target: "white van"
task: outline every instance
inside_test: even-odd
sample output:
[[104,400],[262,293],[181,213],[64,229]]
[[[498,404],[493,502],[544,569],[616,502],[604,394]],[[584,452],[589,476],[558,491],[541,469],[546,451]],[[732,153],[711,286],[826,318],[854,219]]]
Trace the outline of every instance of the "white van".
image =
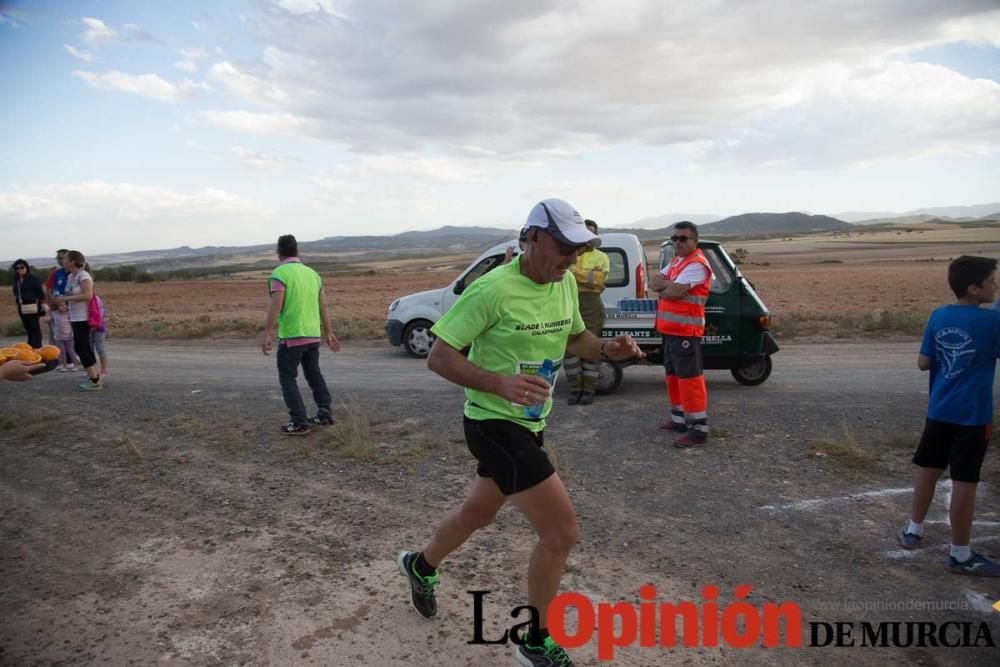
[[[478,278],[501,264],[507,247],[513,246],[517,252],[517,239],[493,246],[473,262],[451,283],[443,288],[425,291],[401,297],[391,303],[384,329],[390,344],[403,347],[411,355],[422,358],[427,356],[434,341],[430,328],[452,305],[468,285]],[[610,270],[602,300],[607,308],[616,308],[619,298],[641,298],[645,296],[647,264],[643,248],[636,235],[624,233],[607,233],[600,235],[602,241],[601,250],[609,256]]]

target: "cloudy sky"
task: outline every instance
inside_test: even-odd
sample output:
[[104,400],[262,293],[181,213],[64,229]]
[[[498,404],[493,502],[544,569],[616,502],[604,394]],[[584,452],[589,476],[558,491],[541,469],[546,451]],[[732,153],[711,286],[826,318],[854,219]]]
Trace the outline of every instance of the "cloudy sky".
[[606,226],[674,212],[726,215],[752,211],[903,210],[1000,201],[1000,4],[997,0],[683,1],[651,0],[279,0],[138,2],[99,0],[0,2],[0,240],[0,257],[47,256],[59,245],[96,253],[190,245],[266,243],[287,232],[306,240],[341,234],[387,234],[448,224],[518,227],[536,200],[557,195]]

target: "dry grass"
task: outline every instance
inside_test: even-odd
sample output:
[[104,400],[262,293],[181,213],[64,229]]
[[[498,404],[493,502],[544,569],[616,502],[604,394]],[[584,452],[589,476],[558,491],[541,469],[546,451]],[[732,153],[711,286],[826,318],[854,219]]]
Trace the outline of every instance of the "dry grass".
[[880,443],[879,448],[889,450],[895,450],[912,451],[916,449],[918,438],[917,436],[897,434],[892,434]]
[[815,312],[778,314],[772,318],[772,330],[777,338],[790,338],[821,335],[842,338],[891,336],[899,335],[916,336],[921,334],[931,311],[872,311],[864,313],[813,313]]
[[818,458],[828,458],[845,468],[852,470],[861,470],[870,468],[879,462],[878,457],[862,448],[858,443],[850,429],[845,418],[843,425],[843,434],[838,438],[821,439],[815,442],[810,449],[809,455]]
[[126,434],[118,437],[113,441],[116,449],[122,458],[132,463],[141,463],[144,457],[143,450],[137,441],[131,436]]
[[169,432],[188,442],[195,443],[205,443],[218,446],[228,453],[235,454],[243,453],[250,447],[250,443],[259,442],[260,432],[255,424],[244,421],[234,421],[222,418],[216,419],[208,418],[179,411],[176,414],[163,420],[160,424]]
[[318,430],[320,446],[331,448],[343,458],[385,465],[394,464],[413,465],[429,453],[455,447],[463,441],[459,438],[448,439],[431,432],[417,419],[409,418],[396,422],[379,422],[372,418],[370,411],[350,396],[345,402],[337,407],[335,412],[337,416],[335,425]]

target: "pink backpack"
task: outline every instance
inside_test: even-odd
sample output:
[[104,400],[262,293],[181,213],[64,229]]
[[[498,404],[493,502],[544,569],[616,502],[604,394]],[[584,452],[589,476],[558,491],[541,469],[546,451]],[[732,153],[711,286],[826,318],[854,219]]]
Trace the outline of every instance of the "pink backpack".
[[88,324],[90,328],[99,330],[103,328],[104,324],[104,309],[100,299],[95,293],[89,301],[88,316]]

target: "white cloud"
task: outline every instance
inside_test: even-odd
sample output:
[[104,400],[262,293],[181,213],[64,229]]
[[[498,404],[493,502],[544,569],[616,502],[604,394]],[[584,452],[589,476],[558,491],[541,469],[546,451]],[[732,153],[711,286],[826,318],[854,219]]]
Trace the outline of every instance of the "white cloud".
[[133,75],[116,71],[110,71],[103,74],[98,74],[88,71],[74,70],[73,74],[83,80],[92,87],[107,90],[116,90],[130,93],[157,100],[175,102],[192,96],[200,92],[210,91],[210,87],[205,82],[196,82],[186,78],[178,84],[173,84],[154,74]]
[[264,233],[274,212],[259,203],[217,188],[206,188],[189,193],[128,183],[110,183],[102,181],[87,181],[78,183],[42,185],[21,190],[0,191],[0,230],[13,231],[27,222],[40,225],[47,230],[45,238],[26,248],[19,242],[16,253],[48,255],[50,242],[44,239],[59,238],[61,243],[78,246],[85,252],[96,250],[149,248],[178,245],[178,238],[197,245],[231,243],[234,224],[254,233]]
[[289,135],[306,133],[310,121],[288,113],[261,113],[246,111],[223,111],[214,110],[201,112],[200,116],[212,125],[233,131],[257,135]]
[[260,151],[252,151],[239,146],[234,146],[230,148],[230,154],[233,160],[239,164],[259,171],[274,171],[282,169],[286,163],[283,158],[265,153]]
[[210,54],[206,48],[202,46],[202,47],[181,48],[178,52],[184,60],[195,61],[200,61],[208,58]]
[[20,28],[21,24],[15,20],[13,16],[9,12],[6,8],[0,7],[0,25],[5,25],[15,29]]
[[174,68],[187,72],[192,73],[197,71],[198,66],[195,62],[189,61],[178,61],[174,63]]
[[[766,127],[780,134],[780,122],[794,110],[819,109],[831,100],[824,79],[835,71],[852,95],[868,84],[886,85],[903,98],[921,100],[908,119],[927,130],[919,135],[944,150],[963,150],[952,129],[957,124],[995,148],[996,136],[985,128],[995,120],[989,108],[950,109],[943,88],[920,92],[928,76],[904,74],[899,64],[906,53],[959,41],[1000,45],[1000,14],[993,0],[802,3],[796,0],[766,2],[666,3],[650,0],[601,0],[569,6],[565,0],[511,3],[476,0],[460,3],[331,2],[316,0],[285,0],[253,19],[264,44],[259,61],[217,62],[209,74],[232,99],[263,109],[274,118],[296,118],[283,130],[330,140],[362,153],[425,152],[524,159],[566,156],[614,145],[719,145]],[[846,158],[833,144],[855,136],[869,147],[867,159],[895,158],[913,135],[895,112],[885,114],[876,103],[852,122],[833,114],[813,116],[820,125],[811,139],[820,143],[814,153],[832,165]],[[956,74],[947,89],[967,99],[991,102],[978,83]],[[863,135],[881,122],[886,140],[867,144]],[[230,119],[226,126],[239,131],[241,124]]]
[[969,79],[943,67],[922,63],[891,62],[873,71],[829,71],[798,101],[763,117],[759,122],[711,143],[704,154],[708,158],[742,163],[759,162],[797,167],[820,167],[832,164],[861,164],[887,156],[911,158],[942,154],[982,154],[1000,149],[1000,83],[984,79]]
[[258,104],[271,104],[280,105],[287,101],[287,96],[277,83],[267,81],[250,73],[242,71],[229,61],[222,61],[212,66],[209,73],[211,79],[220,83],[227,92],[243,101]]
[[89,17],[85,17],[80,20],[88,28],[81,36],[84,40],[93,46],[97,46],[103,42],[118,39],[118,33],[99,19]]
[[83,61],[88,62],[92,61],[93,56],[90,52],[83,50],[79,50],[74,47],[70,45],[64,45],[64,49],[72,56],[78,59]]
[[161,39],[151,34],[136,24],[132,23],[128,23],[122,27],[126,34],[125,40],[135,42],[150,42],[159,44],[163,43]]
[[334,0],[278,0],[277,5],[283,9],[297,16],[321,12],[340,18],[346,18],[345,13],[336,7]]

